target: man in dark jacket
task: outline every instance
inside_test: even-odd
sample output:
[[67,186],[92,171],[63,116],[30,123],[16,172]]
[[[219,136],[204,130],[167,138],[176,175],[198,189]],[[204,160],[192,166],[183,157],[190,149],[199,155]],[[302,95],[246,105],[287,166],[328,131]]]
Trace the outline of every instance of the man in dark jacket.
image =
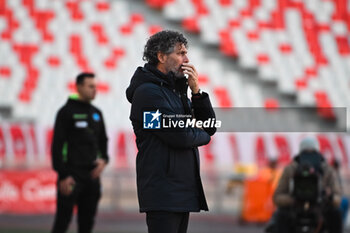
[[75,204],[78,206],[78,233],[88,233],[92,231],[95,216],[99,199],[101,195],[100,186],[100,175],[108,161],[107,148],[107,137],[101,111],[89,103],[95,98],[96,92],[96,82],[92,73],[82,73],[77,76],[76,83],[78,95],[74,95],[69,98],[67,102],[58,112],[55,123],[52,147],[52,159],[53,167],[58,174],[57,189],[57,209],[52,233],[61,233],[66,232],[71,220],[73,208]]
[[[174,31],[162,31],[150,37],[146,44],[143,57],[147,62],[144,67],[138,67],[126,92],[127,98],[132,105],[130,116],[135,134],[138,151],[136,164],[138,196],[140,208],[140,212],[146,212],[146,220],[149,233],[186,233],[189,217],[189,212],[197,212],[208,209],[201,181],[199,169],[199,155],[197,147],[208,144],[211,136],[215,133],[216,129],[213,125],[201,128],[191,127],[180,127],[179,124],[171,129],[164,127],[158,127],[162,118],[175,122],[183,120],[180,115],[193,116],[198,121],[216,118],[211,105],[208,94],[200,91],[198,83],[198,75],[194,66],[190,64],[187,55],[187,41],[182,34]],[[147,129],[149,125],[145,124],[146,114],[152,114],[148,122],[158,123],[154,129]],[[192,102],[187,97],[187,90],[189,86],[192,92]]]

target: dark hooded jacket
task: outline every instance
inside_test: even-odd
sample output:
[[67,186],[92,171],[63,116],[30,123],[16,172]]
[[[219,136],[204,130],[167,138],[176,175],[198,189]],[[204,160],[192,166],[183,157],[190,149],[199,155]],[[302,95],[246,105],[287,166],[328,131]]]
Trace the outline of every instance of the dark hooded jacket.
[[96,166],[95,161],[98,157],[103,159],[108,163],[107,144],[107,137],[102,112],[91,104],[83,102],[77,99],[77,97],[71,96],[63,107],[58,111],[55,122],[52,146],[52,162],[54,170],[57,171],[60,180],[65,178],[68,176],[72,176],[76,179],[82,180],[90,177],[91,170]]
[[181,79],[175,79],[172,73],[166,75],[161,72],[152,65],[147,64],[143,67],[138,67],[132,78],[126,93],[128,101],[132,104],[130,116],[135,134],[138,151],[136,162],[138,198],[141,212],[153,211],[196,212],[208,209],[201,181],[199,169],[199,155],[197,147],[208,144],[210,140],[210,135],[214,134],[216,130],[215,127],[205,129],[193,128],[176,128],[176,130],[158,129],[151,130],[147,129],[143,129],[143,111],[151,109],[155,110],[159,109],[161,113],[170,115],[194,113],[194,118],[203,120],[216,117],[211,105],[208,94],[204,93],[196,98],[192,97],[192,104],[187,97],[187,81],[185,78]]

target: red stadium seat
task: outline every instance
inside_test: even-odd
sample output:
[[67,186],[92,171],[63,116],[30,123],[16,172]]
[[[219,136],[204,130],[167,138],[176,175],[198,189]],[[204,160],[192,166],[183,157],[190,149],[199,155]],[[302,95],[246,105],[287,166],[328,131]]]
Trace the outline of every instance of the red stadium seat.
[[264,105],[265,109],[275,109],[279,108],[279,103],[277,99],[271,98],[267,98],[269,99],[265,99],[265,101]]
[[235,19],[231,19],[231,21],[230,19],[228,23],[229,27],[230,28],[236,28],[241,26],[241,21]]
[[4,17],[6,19],[7,25],[7,29],[4,30],[1,34],[1,38],[4,40],[12,40],[12,38],[14,31],[18,29],[20,25],[17,19],[15,19],[13,11],[9,8],[7,7],[6,0],[1,0],[0,5],[1,9],[0,10],[0,16]]
[[268,64],[270,63],[270,59],[268,55],[266,54],[260,54],[257,56],[257,60],[260,65]]
[[112,50],[112,54],[105,60],[104,64],[107,69],[115,69],[117,66],[119,58],[120,59],[124,57],[125,55],[125,50],[122,48],[115,48]]
[[334,145],[326,135],[322,134],[318,134],[317,137],[319,144],[320,148],[320,152],[325,156],[327,161],[331,164],[333,163],[336,158],[334,148],[333,150],[333,145]]
[[21,63],[26,67],[28,68],[32,66],[32,63],[33,57],[39,50],[38,45],[32,44],[13,44],[13,48],[14,50],[17,54]]
[[228,93],[227,89],[224,87],[217,87],[214,89],[214,93],[218,103],[219,107],[224,107],[222,108],[229,107],[233,107],[233,105]]
[[66,4],[66,6],[70,13],[71,17],[74,21],[80,21],[84,19],[84,15],[82,11],[80,9],[80,1],[67,1]]
[[219,0],[219,4],[223,7],[228,7],[232,4],[232,0]]
[[193,33],[199,33],[200,31],[200,29],[198,23],[198,16],[194,16],[194,17],[185,18],[182,22],[182,27],[186,30]]
[[284,166],[290,163],[292,156],[292,152],[290,146],[286,137],[282,135],[275,135],[274,137],[274,141],[278,150],[278,164]]
[[121,26],[119,30],[120,30],[120,32],[124,35],[131,35],[133,31],[133,29],[132,25],[128,24],[124,24],[126,25]]
[[149,28],[149,34],[152,35],[162,30],[162,27],[158,25],[151,25]]
[[259,33],[255,31],[251,31],[253,32],[248,32],[247,34],[247,38],[252,41],[260,40],[259,39]]
[[47,63],[52,67],[56,67],[56,68],[60,66],[61,64],[61,59],[57,56],[51,55],[53,56],[49,56],[47,59]]
[[135,13],[131,15],[130,20],[132,24],[136,24],[145,22],[144,21],[144,18],[142,14],[139,14]]
[[205,85],[207,85],[209,83],[209,79],[207,75],[203,74],[199,74],[198,77],[198,81],[200,86]]
[[350,44],[349,37],[343,36],[339,36],[335,38],[338,46],[339,55],[340,53],[342,56],[346,56],[350,55]]
[[105,45],[109,43],[109,40],[104,30],[104,28],[102,24],[94,23],[96,24],[92,24],[90,28],[94,35],[97,41],[100,45]]
[[281,44],[279,48],[281,52],[281,53],[286,54],[290,54],[292,51],[292,46],[289,44],[284,43],[286,44]]
[[103,12],[109,11],[111,6],[110,7],[110,3],[106,1],[100,1],[96,3],[95,6],[98,11]]
[[34,12],[34,16],[33,17],[36,23],[35,24],[37,28],[41,33],[43,40],[50,42],[54,41],[54,37],[52,33],[48,31],[48,27],[50,20],[51,20],[55,17],[55,13],[51,11],[36,11],[38,12]]
[[228,30],[223,30],[221,31],[220,32],[220,43],[219,47],[221,52],[225,55],[228,56],[237,57],[238,53],[235,45],[230,35],[230,31]]
[[313,67],[308,67],[310,68],[306,68],[305,71],[305,75],[308,77],[316,77],[318,74],[317,68]]
[[24,165],[25,163],[26,158],[27,154],[27,148],[25,135],[22,128],[21,124],[11,124],[10,127],[10,136],[13,153],[14,157],[14,161],[16,165]]
[[79,67],[84,71],[92,71],[92,70],[87,59],[83,53],[83,49],[82,40],[81,36],[77,34],[74,34],[70,36],[70,51],[75,59],[76,62]]
[[105,94],[109,92],[110,90],[110,86],[106,83],[102,82],[98,82],[97,87],[98,92],[101,93]]
[[175,0],[146,0],[146,4],[153,8],[159,9],[163,8],[166,4],[173,2]]
[[326,92],[322,91],[317,91],[316,93],[315,91],[315,96],[317,107],[317,111],[318,115],[326,119],[333,120],[336,118],[335,114],[333,110],[333,107]]
[[11,76],[11,68],[7,66],[0,66],[0,77],[5,78],[10,78]]
[[298,90],[306,89],[307,87],[307,80],[304,78],[300,79],[295,80],[295,85]]

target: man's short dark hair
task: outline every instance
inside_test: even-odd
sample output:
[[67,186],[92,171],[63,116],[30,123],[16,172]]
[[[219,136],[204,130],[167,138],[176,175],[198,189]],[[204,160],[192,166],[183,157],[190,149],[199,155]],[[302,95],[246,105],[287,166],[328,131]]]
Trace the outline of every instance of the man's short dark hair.
[[164,30],[157,33],[151,36],[148,40],[144,48],[143,59],[145,61],[152,65],[157,65],[159,61],[158,60],[157,53],[160,52],[165,54],[169,54],[173,52],[175,47],[177,43],[182,44],[187,48],[187,40],[182,33],[175,31],[168,30]]
[[85,79],[88,78],[94,78],[95,76],[95,74],[93,73],[84,72],[80,73],[78,76],[77,74],[76,81],[76,85],[80,85],[83,84]]

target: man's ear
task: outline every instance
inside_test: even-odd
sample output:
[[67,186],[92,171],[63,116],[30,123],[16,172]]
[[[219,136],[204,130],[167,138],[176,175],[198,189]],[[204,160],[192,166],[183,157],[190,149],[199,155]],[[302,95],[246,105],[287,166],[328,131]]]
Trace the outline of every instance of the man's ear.
[[166,59],[166,54],[159,52],[158,51],[157,56],[159,63],[164,64]]
[[76,90],[79,94],[82,87],[82,85],[81,84],[77,84],[76,86]]

